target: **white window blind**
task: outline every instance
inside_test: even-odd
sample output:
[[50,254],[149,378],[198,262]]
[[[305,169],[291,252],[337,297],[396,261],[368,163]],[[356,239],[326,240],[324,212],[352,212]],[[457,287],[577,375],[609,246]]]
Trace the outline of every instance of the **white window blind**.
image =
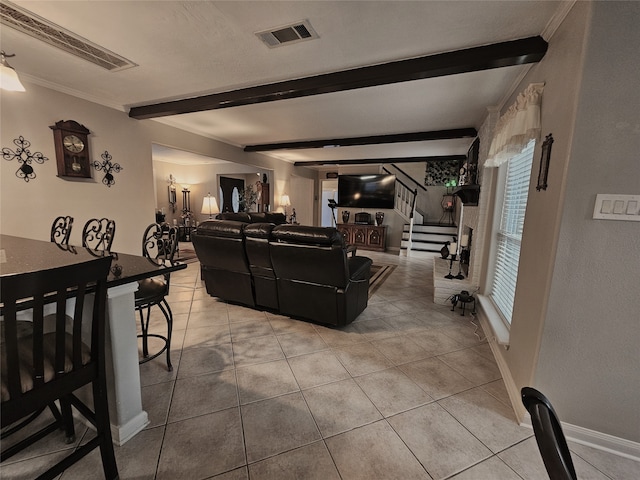
[[493,282],[490,296],[507,322],[511,323],[517,278],[522,234],[526,209],[535,141],[531,140],[521,153],[515,155],[499,168],[506,168],[505,183],[499,226],[496,232],[496,252]]

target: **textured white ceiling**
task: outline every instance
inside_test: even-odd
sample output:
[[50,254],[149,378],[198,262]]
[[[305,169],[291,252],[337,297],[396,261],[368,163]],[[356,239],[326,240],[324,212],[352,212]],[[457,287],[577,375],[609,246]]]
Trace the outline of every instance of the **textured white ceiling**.
[[[218,92],[515,39],[542,34],[563,2],[517,1],[217,1],[13,1],[13,3],[134,62],[139,66],[118,72],[107,71],[3,25],[0,32],[3,51],[18,54],[10,62],[20,74],[66,92],[127,111],[129,107]],[[212,111],[166,117],[162,121],[239,146],[276,142],[415,132],[480,126],[488,107],[498,104],[527,66],[507,68]],[[416,144],[282,151],[268,154],[291,161],[351,158],[372,158],[465,153],[471,139],[449,142],[421,142]],[[267,48],[253,33],[308,18],[321,38],[273,49]]]

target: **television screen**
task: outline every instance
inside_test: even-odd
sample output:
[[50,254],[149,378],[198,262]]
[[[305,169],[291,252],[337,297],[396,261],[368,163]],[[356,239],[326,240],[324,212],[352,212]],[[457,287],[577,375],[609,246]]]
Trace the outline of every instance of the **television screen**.
[[395,191],[395,183],[396,179],[395,175],[375,174],[368,174],[366,175],[340,175],[338,178],[338,206],[343,207],[369,208],[394,209]]

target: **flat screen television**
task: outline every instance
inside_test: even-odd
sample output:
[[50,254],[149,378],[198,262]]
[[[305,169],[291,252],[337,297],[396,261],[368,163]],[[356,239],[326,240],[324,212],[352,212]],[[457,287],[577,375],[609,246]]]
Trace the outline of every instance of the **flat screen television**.
[[338,178],[338,206],[343,207],[393,209],[395,197],[395,183],[396,179],[395,175],[379,174],[366,174],[364,175],[340,175]]

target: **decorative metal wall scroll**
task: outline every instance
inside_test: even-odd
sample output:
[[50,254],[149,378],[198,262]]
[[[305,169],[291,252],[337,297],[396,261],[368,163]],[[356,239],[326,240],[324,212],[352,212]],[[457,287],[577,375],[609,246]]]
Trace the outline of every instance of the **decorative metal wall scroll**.
[[112,172],[119,173],[123,168],[117,163],[111,163],[112,157],[106,150],[101,156],[103,160],[102,162],[96,161],[92,162],[94,167],[97,171],[104,170],[105,174],[101,182],[109,187],[116,183]]
[[542,190],[546,190],[548,185],[547,182],[551,151],[551,148],[554,141],[552,134],[546,136],[544,141],[542,145],[542,153],[540,162],[540,166],[536,190],[538,191]]
[[26,183],[32,179],[36,178],[36,174],[31,164],[34,160],[37,164],[42,164],[49,159],[40,152],[31,153],[29,149],[31,143],[22,136],[17,137],[19,138],[13,140],[13,142],[17,147],[15,152],[9,148],[6,147],[2,148],[2,154],[4,159],[10,161],[16,158],[21,165],[20,167],[15,174],[18,178],[24,179]]

